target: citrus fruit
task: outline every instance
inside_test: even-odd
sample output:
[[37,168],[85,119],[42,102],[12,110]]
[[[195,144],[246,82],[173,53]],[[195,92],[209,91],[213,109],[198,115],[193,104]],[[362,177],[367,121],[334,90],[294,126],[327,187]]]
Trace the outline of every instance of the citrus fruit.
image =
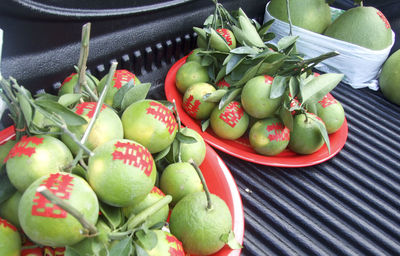
[[216,29],[216,31],[212,30],[211,32],[210,41],[210,47],[218,51],[224,52],[228,52],[232,49],[236,48],[236,39],[232,31],[228,29],[224,28],[220,28]]
[[[326,28],[331,22],[331,14],[329,5],[327,4],[325,0],[304,0],[300,1],[294,0],[289,0],[289,6],[291,21],[293,25],[318,33],[323,33]],[[268,6],[268,11],[273,17],[283,21],[288,22],[288,18],[286,0],[271,0]]]
[[161,151],[168,147],[174,140],[178,129],[178,125],[172,111],[158,101],[146,99],[148,100],[144,100],[138,101],[130,105],[123,113],[121,118],[124,130],[124,137],[127,139],[133,140],[143,145],[153,154]]
[[[123,128],[122,123],[118,115],[110,108],[103,104],[103,105],[85,144],[85,146],[92,150],[106,142],[113,139],[123,138]],[[80,140],[85,132],[91,119],[93,118],[95,110],[97,106],[97,102],[84,102],[77,105],[73,110],[77,114],[81,116],[86,119],[88,123],[83,125],[77,126],[72,126],[68,127],[71,132]],[[71,137],[64,133],[61,136],[62,141],[68,146],[73,154],[77,153],[80,147],[73,141]]]
[[4,163],[4,161],[7,156],[12,148],[17,142],[16,140],[8,140],[8,141],[0,145],[0,168]]
[[289,142],[290,138],[290,131],[283,123],[280,119],[272,117],[273,118],[269,118],[257,121],[251,128],[249,134],[249,141],[252,148],[257,152],[263,155],[272,156],[276,155],[282,152],[287,146]]
[[61,199],[66,201],[70,205],[80,212],[85,219],[90,223],[95,225],[97,221],[99,212],[99,203],[96,195],[87,182],[82,178],[73,174],[63,172],[53,173],[40,178],[30,185],[23,194],[21,198],[18,211],[18,215],[21,226],[24,232],[32,241],[42,245],[54,247],[61,247],[74,244],[86,238],[82,231],[83,228],[79,221],[69,213],[58,206],[52,203],[37,191],[38,187],[44,186],[51,192]]
[[206,119],[209,117],[212,111],[217,104],[214,102],[209,102],[205,101],[203,97],[207,94],[215,91],[216,90],[211,84],[205,83],[196,83],[186,90],[183,97],[182,106],[185,112],[190,116],[195,119],[200,119],[198,120]]
[[[71,74],[65,78],[61,85],[61,86],[58,91],[58,96],[61,96],[65,94],[69,94],[74,93],[74,88],[78,83],[78,75],[77,73],[73,73]],[[87,73],[86,76],[86,82],[88,86],[91,90],[95,92],[99,81],[96,77],[92,75]],[[82,90],[86,90],[83,87]]]
[[154,160],[150,152],[142,145],[134,141],[126,139],[116,139],[107,142],[97,148],[93,151],[94,155],[89,157],[87,173],[87,180],[101,201],[113,206],[122,207],[129,206],[144,199],[154,186],[157,172]]
[[[175,236],[168,232],[163,230],[154,230],[155,233],[157,237],[157,245],[153,248],[150,250],[146,250],[147,254],[150,256],[185,256],[185,253],[183,249],[182,244]],[[143,247],[144,247],[140,242],[138,243]]]
[[383,66],[379,77],[379,81],[380,89],[386,99],[400,106],[400,50],[395,51],[385,62]]
[[5,256],[18,256],[20,255],[21,245],[21,238],[19,233],[16,227],[14,226],[5,219],[0,218],[0,255]]
[[[124,214],[125,217],[128,218],[132,215],[136,215],[162,198],[166,196],[165,195],[158,187],[154,186],[153,188],[147,196],[141,201],[137,203],[127,207],[124,207],[122,210]],[[170,206],[166,205],[165,206],[155,213],[148,217],[147,222],[147,227],[151,227],[158,223],[166,221],[169,213],[169,207]]]
[[195,61],[186,61],[178,70],[176,74],[176,78],[175,83],[177,88],[181,93],[185,93],[186,90],[192,85],[196,83],[205,82],[209,81],[209,78],[207,68],[201,65],[199,62]]
[[241,102],[243,107],[248,114],[256,118],[261,119],[272,116],[276,112],[280,105],[281,101],[281,97],[273,99],[270,99],[270,95],[273,78],[269,76],[265,75],[260,75],[262,76],[257,76],[249,80],[244,86],[241,95]]
[[0,217],[6,219],[12,224],[18,228],[20,227],[19,221],[18,218],[18,207],[20,199],[21,199],[22,193],[18,191],[16,191],[12,196],[2,203],[0,205]]
[[317,108],[317,113],[318,117],[320,117],[324,123],[326,127],[328,134],[332,134],[340,129],[344,121],[345,117],[345,113],[343,108],[340,102],[333,97],[329,92],[328,94],[324,96],[322,100],[321,100],[316,104]]
[[41,177],[50,173],[55,173],[63,170],[73,159],[71,152],[66,145],[59,140],[53,137],[45,135],[39,135],[35,136],[24,136],[13,146],[5,160],[6,162],[7,173],[11,183],[20,191],[23,192],[32,182]]
[[342,14],[329,26],[327,28],[324,34],[327,36],[358,45],[373,50],[381,50],[389,47],[392,43],[392,32],[390,24],[381,11],[373,7],[360,7],[362,6],[349,9]]
[[202,51],[204,49],[198,48],[197,48],[193,50],[188,54],[187,60],[186,58],[186,62],[194,61],[200,63],[201,63],[202,57],[198,55],[198,52]]
[[310,113],[296,114],[293,121],[293,129],[290,133],[290,140],[288,145],[289,149],[299,154],[311,154],[317,151],[324,145],[324,141],[318,126],[317,122],[323,123],[319,117],[314,114]]
[[212,201],[212,209],[207,209],[207,200],[205,192],[196,192],[186,196],[177,203],[172,210],[170,217],[170,231],[181,242],[186,253],[202,255],[208,255],[217,252],[226,244],[220,240],[221,236],[230,232],[232,228],[232,218],[229,209],[224,201],[214,194],[209,195]]
[[172,196],[172,200],[171,205],[174,205],[187,195],[195,192],[202,191],[203,187],[200,179],[195,169],[190,163],[186,162],[179,162],[168,165],[161,174],[160,181],[160,188],[164,193]]
[[212,111],[210,118],[210,125],[213,131],[218,137],[226,139],[235,140],[241,137],[246,131],[248,127],[249,121],[249,117],[241,105],[238,101],[232,101],[221,109],[217,107]]
[[[113,76],[113,78],[105,98],[104,103],[110,106],[112,106],[114,98],[114,96],[119,89],[123,86],[127,84],[132,80],[133,80],[134,85],[139,84],[140,82],[136,75],[127,70],[123,69],[119,69],[121,70],[116,70]],[[103,90],[105,85],[108,78],[108,74],[107,74],[99,81],[98,86],[98,91],[100,95]]]

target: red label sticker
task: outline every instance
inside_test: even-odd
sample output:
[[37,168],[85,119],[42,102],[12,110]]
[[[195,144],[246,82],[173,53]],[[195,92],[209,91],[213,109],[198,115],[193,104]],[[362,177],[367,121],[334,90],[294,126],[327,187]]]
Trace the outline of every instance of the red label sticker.
[[[112,154],[114,160],[122,160],[124,164],[131,165],[140,169],[148,176],[151,174],[153,167],[152,155],[146,148],[141,145],[134,143],[126,142],[122,142],[118,141],[115,145],[116,149]],[[122,151],[118,151],[118,149],[122,149]]]
[[112,86],[119,89],[124,85],[122,84],[128,83],[132,78],[135,83],[135,75],[130,72],[126,70],[116,70],[113,77],[114,85]]
[[166,126],[170,134],[173,134],[176,129],[177,129],[178,125],[173,114],[167,107],[162,104],[158,102],[151,101],[150,103],[150,107],[146,109],[146,113],[152,115],[158,120],[164,123]]
[[270,85],[270,83],[271,85],[273,81],[273,77],[266,75],[264,75],[265,81],[265,83]]
[[227,42],[228,45],[231,46],[233,44],[230,32],[226,29],[222,28],[220,28],[216,30],[219,34],[223,36]]
[[233,128],[234,128],[243,116],[244,115],[244,111],[239,102],[236,102],[232,101],[227,105],[225,109],[220,115],[220,119],[224,121],[226,123]]
[[64,256],[65,252],[65,248],[63,247],[52,248],[52,247],[47,246],[45,247],[44,248],[44,255],[42,256]]
[[171,256],[185,256],[185,255],[182,244],[176,237],[172,235],[166,234],[166,239],[168,242],[169,243],[175,244],[177,248],[171,247],[170,247],[168,252],[169,252]]
[[158,187],[154,186],[150,193],[157,194],[161,196],[165,196],[165,195]]
[[44,138],[40,138],[33,136],[29,136],[29,137],[24,135],[14,146],[10,151],[4,161],[5,164],[9,158],[10,159],[14,157],[20,157],[23,155],[30,157],[36,152],[36,148],[34,147],[28,147],[28,144],[31,143],[35,145],[39,145],[43,143]]
[[[199,100],[194,100],[194,99],[193,95],[190,95],[183,103],[183,107],[187,112],[190,116],[194,117],[196,116],[198,111],[199,111],[199,107],[201,103]],[[193,100],[193,104],[192,102]]]
[[220,80],[216,85],[218,85],[216,86],[222,89],[223,88],[230,88],[231,85],[223,79],[224,80]]
[[1,218],[0,219],[0,226],[2,226],[6,228],[10,228],[12,230],[16,232],[17,230],[18,229],[6,220]]
[[[72,181],[74,177],[68,174],[56,173],[51,175],[40,184],[44,186],[55,195],[61,199],[66,200],[70,198],[70,193],[72,192],[73,186]],[[31,212],[32,216],[39,216],[53,218],[67,218],[67,212],[58,206],[52,203],[47,199],[40,193],[36,192]]]
[[380,17],[385,24],[385,26],[388,30],[389,29],[391,28],[390,24],[385,16],[382,12],[378,10],[377,13],[379,17]]
[[74,73],[70,74],[67,78],[65,78],[60,87],[61,87],[72,79],[75,74],[76,76],[76,73]]
[[333,104],[337,104],[337,102],[335,98],[329,93],[328,94],[324,96],[322,100],[320,101],[319,102],[323,108],[325,108]]
[[[76,107],[75,113],[79,115],[82,115],[86,113],[86,116],[90,118],[92,118],[95,112],[96,106],[97,106],[97,102],[85,102],[78,104]],[[101,111],[106,108],[106,105],[103,104],[102,108],[99,110]]]
[[[276,142],[284,141],[288,141],[290,137],[290,130],[281,123],[273,123],[272,125],[268,125],[266,129],[267,129],[267,132],[271,134],[268,135],[268,139],[271,141],[278,141]],[[274,132],[275,133],[270,133],[270,132]]]

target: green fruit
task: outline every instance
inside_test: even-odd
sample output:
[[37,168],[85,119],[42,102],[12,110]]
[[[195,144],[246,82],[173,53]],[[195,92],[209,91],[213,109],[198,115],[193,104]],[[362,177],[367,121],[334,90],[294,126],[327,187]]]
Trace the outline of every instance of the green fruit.
[[88,222],[95,225],[99,215],[99,204],[95,193],[86,181],[82,178],[74,174],[59,172],[59,173],[47,175],[38,179],[28,187],[22,196],[19,204],[18,215],[22,229],[29,238],[36,243],[47,246],[56,247],[61,247],[74,244],[82,240],[86,237],[82,231],[83,227],[78,220],[66,211],[52,203],[37,191],[38,187],[45,186],[51,192],[79,211]]
[[20,225],[18,217],[18,208],[19,202],[22,196],[22,192],[17,191],[9,198],[0,205],[0,217],[6,219],[12,224],[18,228],[20,227]]
[[175,81],[177,89],[182,93],[186,93],[185,92],[188,88],[194,84],[204,82],[208,82],[209,78],[208,74],[207,67],[202,66],[199,62],[193,61],[186,61],[178,70],[176,74],[176,81]]
[[[147,254],[150,256],[185,256],[185,253],[183,249],[182,244],[175,236],[168,232],[163,230],[152,230],[154,231],[157,237],[157,245],[153,248],[150,250],[146,250]],[[140,240],[139,243],[144,249],[146,247],[140,243]]]
[[[74,88],[78,83],[78,74],[76,73],[72,73],[62,82],[61,86],[58,91],[58,96],[61,96],[65,94],[69,94],[74,93]],[[86,76],[86,81],[88,86],[91,90],[95,92],[98,84],[99,82],[97,78],[92,75],[87,73]],[[82,90],[86,90],[83,87]]]
[[197,192],[188,195],[178,202],[172,210],[170,218],[170,229],[172,234],[181,242],[186,253],[191,254],[208,255],[217,252],[226,244],[220,240],[221,236],[228,234],[232,228],[232,218],[229,209],[224,201],[216,195],[211,194],[212,205],[212,209],[207,209],[207,201],[205,192]]
[[269,118],[257,121],[251,128],[249,134],[249,141],[252,148],[257,152],[263,155],[272,156],[276,155],[280,153],[285,150],[289,142],[290,138],[290,131],[283,123],[280,119],[276,118]]
[[272,116],[278,109],[280,105],[281,101],[281,97],[270,99],[270,95],[273,78],[269,76],[265,75],[260,75],[262,76],[257,76],[249,80],[244,86],[241,95],[241,102],[243,107],[248,114],[256,118],[261,119]]
[[[105,105],[103,105],[91,131],[85,144],[90,150],[93,150],[99,146],[110,140],[116,139],[123,138],[123,128],[122,123],[118,115],[110,108]],[[97,104],[97,102],[84,102],[77,105],[73,110],[77,114],[81,116],[86,119],[88,123],[83,125],[77,126],[70,126],[69,129],[78,139],[81,139],[87,128],[90,121],[94,114]],[[61,136],[61,140],[68,146],[73,154],[77,154],[79,147],[77,143],[72,140],[73,139],[66,134],[64,132]]]
[[337,18],[326,30],[324,34],[327,36],[358,45],[373,50],[381,50],[389,47],[392,43],[392,31],[389,23],[385,17],[380,11],[373,7],[356,7],[346,11]]
[[379,80],[380,89],[386,99],[400,106],[400,50],[397,50],[388,58],[384,64],[380,75]]
[[16,140],[9,140],[3,144],[0,145],[0,168],[4,163],[4,161],[12,148],[17,142]]
[[328,134],[332,134],[340,129],[344,121],[345,117],[345,113],[343,108],[340,102],[335,99],[329,92],[323,99],[316,104],[318,117],[320,117],[324,123],[326,127]]
[[290,134],[290,141],[288,145],[289,149],[299,154],[311,154],[319,150],[324,144],[324,140],[320,131],[319,126],[317,122],[323,123],[319,117],[314,114],[310,113],[306,113],[304,114],[299,114],[294,117],[293,124],[293,129]]
[[18,256],[20,255],[21,247],[21,238],[19,233],[16,227],[15,227],[5,219],[0,218],[0,255],[3,256]]
[[195,192],[202,191],[203,187],[200,179],[195,169],[190,163],[186,162],[180,162],[171,164],[166,167],[161,175],[160,180],[160,188],[164,193],[172,196],[173,197],[171,205],[174,205],[187,195]]
[[[104,103],[110,106],[112,106],[114,98],[114,96],[116,93],[121,87],[127,85],[132,79],[134,85],[139,84],[140,82],[136,75],[132,73],[127,70],[121,69],[123,70],[116,70],[113,77],[111,84],[105,98]],[[108,74],[102,78],[98,84],[98,91],[100,95],[105,86],[106,82],[108,78]]]
[[175,138],[178,129],[178,125],[172,111],[158,101],[152,100],[141,100],[130,105],[123,113],[121,118],[124,130],[124,137],[127,139],[133,140],[143,145],[153,154],[161,151],[170,146]]
[[[318,33],[323,33],[324,31],[331,22],[331,14],[329,5],[327,4],[325,0],[289,0],[290,11],[290,15],[291,19],[293,25]],[[268,6],[268,11],[273,17],[283,21],[288,22],[287,7],[286,0],[271,0]]]
[[232,49],[236,48],[236,39],[233,33],[233,32],[228,29],[223,28],[219,28],[215,30],[217,31],[212,30],[211,32],[210,41],[210,47],[218,51],[224,52],[228,52]]
[[209,117],[212,111],[217,104],[214,102],[208,102],[203,99],[206,94],[214,92],[216,90],[211,84],[205,83],[196,83],[187,89],[183,97],[183,101],[182,106],[186,113],[193,118],[201,120],[206,119]]
[[186,61],[187,62],[194,61],[200,63],[201,63],[202,57],[198,55],[198,52],[202,51],[204,49],[198,48],[195,49],[189,53],[187,58]]
[[[124,207],[122,210],[124,214],[125,217],[128,218],[132,215],[136,215],[145,209],[149,207],[164,197],[165,197],[165,194],[158,188],[154,186],[152,190],[150,192],[143,200],[136,204],[130,205],[132,206]],[[166,205],[146,219],[148,225],[146,226],[151,227],[161,222],[165,222],[167,219],[169,212],[169,207],[170,206]]]
[[217,106],[212,112],[210,118],[210,125],[213,131],[218,137],[226,139],[235,140],[241,137],[246,131],[248,127],[249,121],[249,117],[247,113],[243,109],[240,103],[236,101],[232,101],[220,110]]
[[142,145],[134,141],[125,139],[115,139],[107,142],[97,148],[93,151],[94,155],[89,157],[88,163],[87,178],[88,182],[96,193],[100,200],[110,205],[118,207],[126,207],[143,200],[152,189],[155,183],[157,170],[151,153]]
[[18,190],[22,192],[33,182],[37,179],[45,175],[61,171],[70,164],[73,159],[71,152],[66,145],[56,138],[46,135],[39,135],[35,136],[23,136],[19,142],[11,149],[5,161],[6,161],[7,174],[11,182]]

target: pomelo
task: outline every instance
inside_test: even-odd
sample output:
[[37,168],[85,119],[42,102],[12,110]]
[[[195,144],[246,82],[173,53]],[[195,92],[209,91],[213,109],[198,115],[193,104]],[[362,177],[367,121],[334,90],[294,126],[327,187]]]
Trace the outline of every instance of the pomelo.
[[183,96],[183,102],[182,106],[185,112],[190,116],[195,119],[201,120],[206,119],[210,116],[212,111],[217,104],[214,102],[209,102],[204,100],[204,96],[209,93],[213,93],[216,89],[211,84],[207,83],[196,83],[187,89]]
[[18,256],[20,255],[21,245],[21,237],[16,227],[15,227],[5,219],[0,218],[0,255],[5,256]]
[[379,79],[380,89],[384,96],[390,101],[400,106],[400,50],[395,51],[386,61],[383,66]]
[[186,93],[184,92],[192,85],[196,83],[205,82],[209,81],[209,78],[207,68],[201,65],[199,62],[195,61],[186,61],[179,69],[176,74],[176,81],[175,81],[177,89],[182,93]]

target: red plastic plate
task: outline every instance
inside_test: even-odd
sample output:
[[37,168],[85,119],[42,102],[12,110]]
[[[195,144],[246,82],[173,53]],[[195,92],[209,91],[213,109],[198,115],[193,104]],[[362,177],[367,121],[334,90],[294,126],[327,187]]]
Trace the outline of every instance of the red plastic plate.
[[283,167],[304,167],[318,164],[328,160],[335,156],[343,147],[347,139],[348,131],[347,121],[346,118],[341,128],[333,134],[329,135],[331,151],[329,155],[329,152],[325,144],[319,151],[309,155],[300,155],[288,150],[286,150],[275,156],[265,156],[259,154],[251,148],[248,138],[244,136],[236,140],[228,140],[217,137],[209,127],[204,133],[201,129],[200,121],[192,119],[182,108],[182,95],[177,89],[175,85],[175,77],[178,70],[185,62],[187,57],[184,57],[175,63],[168,72],[165,82],[165,92],[167,100],[171,102],[175,100],[180,118],[184,125],[195,130],[201,134],[206,142],[217,149],[236,157],[247,161],[270,166]]

